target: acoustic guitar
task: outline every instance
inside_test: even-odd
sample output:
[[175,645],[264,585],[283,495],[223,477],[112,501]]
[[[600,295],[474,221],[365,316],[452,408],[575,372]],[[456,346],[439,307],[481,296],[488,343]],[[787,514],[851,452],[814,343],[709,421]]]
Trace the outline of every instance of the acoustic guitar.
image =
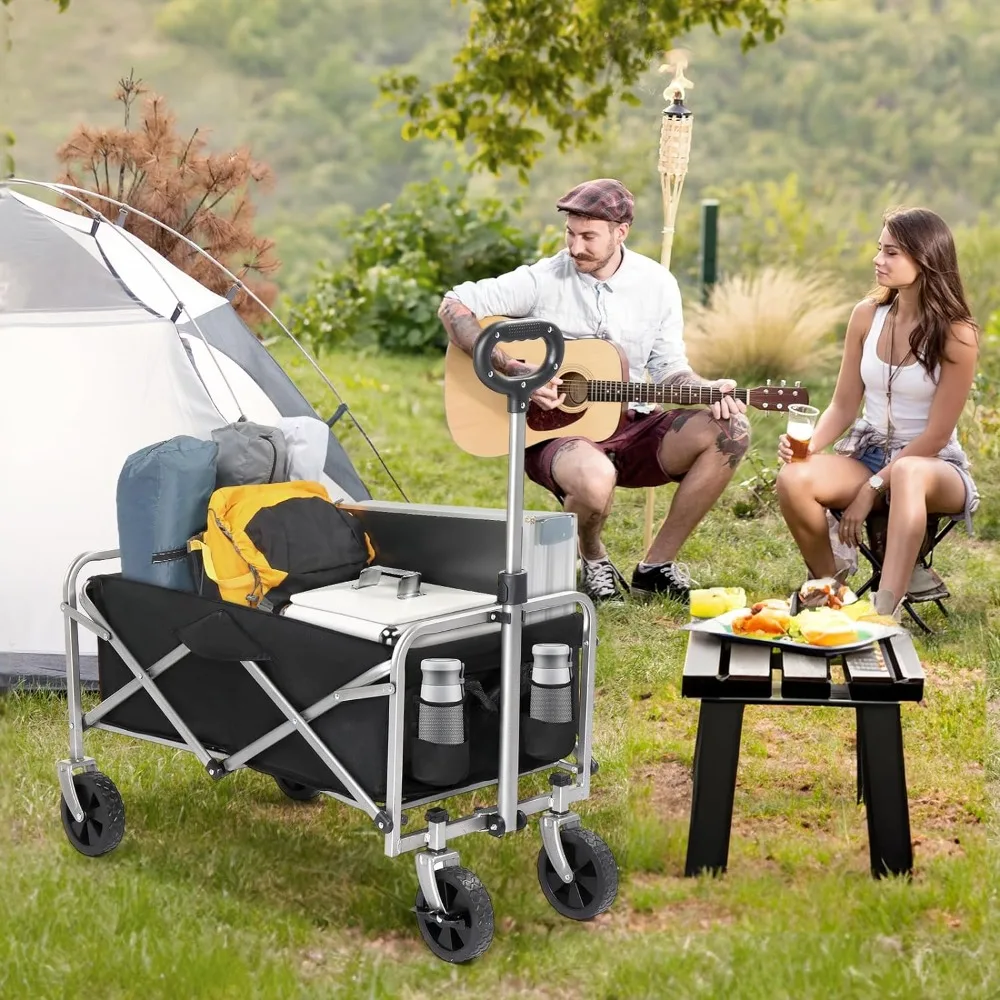
[[[565,399],[559,407],[546,411],[531,402],[526,415],[526,446],[563,436],[583,436],[598,443],[612,436],[624,423],[629,401],[675,405],[711,405],[723,396],[718,388],[693,385],[669,385],[629,381],[628,361],[620,347],[612,341],[598,338],[565,340],[565,356],[558,374]],[[508,453],[509,423],[506,397],[482,384],[475,373],[470,356],[450,343],[446,353],[444,386],[446,418],[452,438],[462,450],[479,457],[494,457]],[[733,395],[749,406],[766,411],[785,411],[789,404],[808,404],[809,392],[797,382],[788,387],[783,380],[773,386],[769,380],[765,386],[735,389]],[[545,357],[545,346],[541,340],[505,344],[507,354],[536,368]]]

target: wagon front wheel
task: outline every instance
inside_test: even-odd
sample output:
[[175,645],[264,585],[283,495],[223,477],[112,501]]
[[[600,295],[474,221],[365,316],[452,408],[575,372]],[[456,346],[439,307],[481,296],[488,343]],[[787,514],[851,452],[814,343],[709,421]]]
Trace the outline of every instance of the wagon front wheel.
[[117,847],[123,838],[125,826],[124,804],[118,789],[109,777],[99,772],[85,772],[72,776],[77,795],[84,812],[83,821],[76,820],[64,799],[61,800],[61,814],[63,826],[71,845],[83,855],[94,857],[108,853]]
[[433,954],[445,961],[456,964],[468,962],[482,955],[490,947],[494,932],[494,911],[488,892],[474,873],[461,867],[445,867],[435,873],[444,908],[443,912],[430,910],[422,892],[418,890],[415,908],[420,934]]
[[553,866],[544,847],[540,850],[537,867],[539,883],[546,898],[556,911],[570,919],[589,920],[609,909],[617,895],[618,883],[618,871],[615,859],[609,847],[596,833],[582,828],[571,828],[560,831],[562,846],[573,875],[572,882],[564,882]]

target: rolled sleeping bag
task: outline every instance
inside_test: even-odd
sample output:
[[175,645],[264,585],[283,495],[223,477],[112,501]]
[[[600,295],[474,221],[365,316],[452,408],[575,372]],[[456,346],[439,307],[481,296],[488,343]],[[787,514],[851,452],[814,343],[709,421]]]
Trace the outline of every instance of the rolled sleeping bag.
[[182,435],[155,444],[129,455],[118,478],[116,498],[119,541],[123,577],[177,590],[196,592],[196,587],[186,541],[193,535],[205,530],[209,499],[215,487],[218,444]]
[[285,436],[279,428],[255,423],[244,419],[212,431],[212,439],[218,446],[216,489],[233,486],[275,483],[287,481],[288,453]]

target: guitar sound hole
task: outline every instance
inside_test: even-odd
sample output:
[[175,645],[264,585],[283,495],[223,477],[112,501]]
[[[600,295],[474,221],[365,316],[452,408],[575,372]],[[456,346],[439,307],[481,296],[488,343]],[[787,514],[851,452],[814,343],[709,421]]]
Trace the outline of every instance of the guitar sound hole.
[[581,374],[577,372],[564,372],[559,375],[562,380],[562,384],[559,388],[560,392],[566,393],[566,397],[563,404],[564,408],[574,408],[587,403],[588,380]]

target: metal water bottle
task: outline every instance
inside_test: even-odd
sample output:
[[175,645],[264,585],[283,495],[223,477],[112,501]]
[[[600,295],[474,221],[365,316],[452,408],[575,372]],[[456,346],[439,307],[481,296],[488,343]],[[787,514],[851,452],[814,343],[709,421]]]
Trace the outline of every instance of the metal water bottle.
[[418,735],[421,740],[441,745],[458,745],[465,742],[464,721],[464,665],[461,660],[450,658],[425,658],[421,663],[422,676],[418,722]]
[[567,723],[573,720],[570,657],[570,647],[562,643],[540,643],[532,646],[533,666],[532,664],[529,714],[532,719],[549,723]]

